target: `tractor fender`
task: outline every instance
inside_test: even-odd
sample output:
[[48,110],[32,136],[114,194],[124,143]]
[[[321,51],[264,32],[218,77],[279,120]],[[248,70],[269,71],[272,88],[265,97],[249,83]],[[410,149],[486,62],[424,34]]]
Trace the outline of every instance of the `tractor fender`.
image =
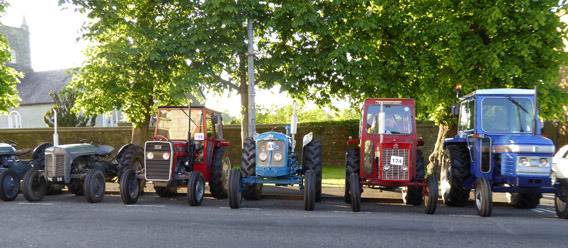
[[137,147],[137,149],[141,150],[143,149],[139,146],[135,144],[130,143],[130,144],[123,145],[118,151],[116,157],[117,160],[121,160],[120,159],[125,151],[131,146],[133,146]]
[[313,137],[313,132],[311,132],[307,134],[303,137],[303,146],[301,147],[304,147],[312,141]]

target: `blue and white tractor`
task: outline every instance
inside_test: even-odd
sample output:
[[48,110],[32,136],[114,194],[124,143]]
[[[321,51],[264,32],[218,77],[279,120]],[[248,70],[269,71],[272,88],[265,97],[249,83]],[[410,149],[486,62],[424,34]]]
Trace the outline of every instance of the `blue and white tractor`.
[[[301,156],[294,152],[297,124],[296,107],[292,116],[291,126],[273,128],[272,131],[256,135],[255,138],[247,138],[243,146],[241,161],[241,169],[235,168],[231,170],[229,181],[229,199],[230,207],[234,209],[241,207],[242,198],[249,200],[257,200],[261,198],[263,184],[274,184],[280,186],[288,186],[299,185],[300,190],[304,191],[304,209],[310,211],[314,209],[315,203],[321,201],[322,164],[322,143],[320,139],[314,138],[312,133],[305,135],[303,139]],[[285,133],[275,131],[280,129],[284,129]]]
[[[538,206],[543,193],[555,193],[556,213],[561,218],[568,218],[566,204],[568,189],[568,183],[565,179],[553,183],[551,179],[551,162],[555,149],[553,142],[541,135],[541,125],[538,114],[536,89],[481,89],[459,98],[460,104],[455,103],[452,107],[452,116],[459,116],[457,136],[445,140],[443,159],[441,165],[440,185],[443,202],[449,206],[464,206],[470,197],[470,190],[474,190],[475,205],[480,216],[490,216],[492,211],[492,192],[506,192],[511,205],[518,208],[530,209]],[[458,96],[462,86],[458,85]]]

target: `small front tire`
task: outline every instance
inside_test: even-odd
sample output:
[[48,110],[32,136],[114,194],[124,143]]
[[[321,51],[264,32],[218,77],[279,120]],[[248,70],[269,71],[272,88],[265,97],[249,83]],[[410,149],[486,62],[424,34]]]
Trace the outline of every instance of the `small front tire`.
[[354,173],[353,172],[350,176],[350,192],[351,208],[353,212],[358,212],[360,211],[361,201],[361,193],[359,181],[359,175]]
[[426,180],[427,186],[426,191],[427,191],[425,196],[424,197],[424,204],[425,208],[424,212],[427,214],[434,214],[437,208],[438,196],[438,178],[434,175],[430,175]]
[[0,198],[5,201],[13,201],[17,196],[19,191],[20,185],[20,180],[17,173],[14,170],[10,169],[4,169],[0,174]]
[[136,170],[128,169],[123,172],[119,182],[120,186],[120,193],[123,203],[128,205],[136,203],[140,195],[140,187],[139,180],[136,176]]
[[241,181],[241,173],[239,169],[237,168],[233,168],[230,173],[229,178],[229,187],[228,191],[229,195],[229,201],[230,207],[233,209],[239,209],[242,202],[242,197],[240,189]]
[[96,169],[94,169],[88,172],[84,184],[84,193],[87,201],[91,203],[97,203],[102,201],[104,197],[105,189],[105,177],[103,171]]
[[187,193],[188,201],[190,206],[199,206],[201,203],[203,199],[205,187],[204,179],[202,173],[199,171],[192,171],[190,177],[187,187],[188,187]]
[[491,187],[490,183],[488,179],[483,177],[481,177],[476,180],[475,187],[475,200],[477,212],[481,217],[487,217],[491,215],[492,209],[492,194]]
[[555,209],[558,217],[564,219],[568,219],[568,210],[567,206],[568,196],[568,180],[564,179],[559,179],[558,182],[559,182],[559,186],[558,191],[555,196]]
[[305,172],[304,199],[304,209],[307,211],[313,211],[315,207],[316,195],[316,183],[317,185],[316,171],[310,169]]
[[47,187],[47,183],[41,172],[36,168],[32,168],[25,173],[23,180],[23,190],[24,196],[26,200],[32,202],[41,201],[45,196]]

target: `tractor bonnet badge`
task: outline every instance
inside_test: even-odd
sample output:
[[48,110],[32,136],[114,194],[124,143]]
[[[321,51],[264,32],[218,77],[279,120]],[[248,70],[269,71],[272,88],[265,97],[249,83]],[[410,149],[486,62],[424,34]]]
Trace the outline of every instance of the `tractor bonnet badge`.
[[160,145],[154,145],[154,149],[160,150],[161,148],[162,150],[162,146]]
[[396,143],[393,147],[394,149],[398,149],[399,147],[398,143],[397,145]]

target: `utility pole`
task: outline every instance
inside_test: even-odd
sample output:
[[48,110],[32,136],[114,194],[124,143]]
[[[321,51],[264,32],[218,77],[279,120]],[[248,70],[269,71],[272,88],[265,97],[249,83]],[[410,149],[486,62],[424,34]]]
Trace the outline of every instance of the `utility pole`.
[[254,133],[256,133],[256,127],[255,104],[255,91],[254,70],[253,59],[254,55],[253,48],[253,28],[252,19],[253,18],[249,17],[248,22],[248,85],[249,89],[248,102],[248,115],[249,129],[248,131],[249,137],[253,137]]

